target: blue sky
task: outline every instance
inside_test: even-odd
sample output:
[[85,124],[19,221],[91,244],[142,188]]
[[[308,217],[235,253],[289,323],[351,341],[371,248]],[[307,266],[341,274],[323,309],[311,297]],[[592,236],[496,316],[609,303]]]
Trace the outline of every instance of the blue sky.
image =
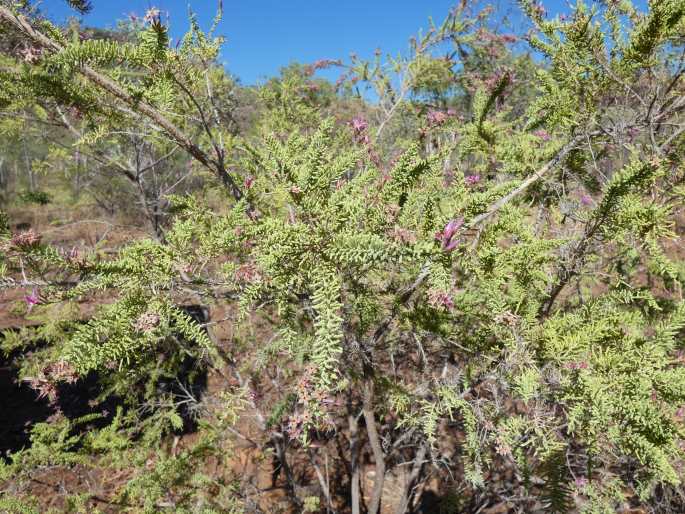
[[[428,17],[432,16],[437,21],[442,19],[456,0],[224,0],[224,16],[218,31],[228,39],[221,56],[227,68],[245,84],[254,84],[264,78],[277,74],[279,68],[295,61],[306,63],[325,58],[347,58],[352,51],[365,58],[371,57],[375,49],[380,47],[383,52],[395,54],[407,50],[407,40],[420,28],[426,26]],[[94,10],[83,19],[86,24],[105,27],[114,26],[117,19],[124,19],[131,11],[141,16],[152,5],[169,14],[172,37],[177,38],[187,30],[187,15],[189,7],[197,13],[203,28],[208,28],[216,11],[217,0],[92,0]],[[74,14],[63,0],[43,0],[42,8],[50,17],[59,22]],[[542,0],[549,13],[567,10],[568,0]],[[515,0],[494,0],[502,14],[515,7]]]

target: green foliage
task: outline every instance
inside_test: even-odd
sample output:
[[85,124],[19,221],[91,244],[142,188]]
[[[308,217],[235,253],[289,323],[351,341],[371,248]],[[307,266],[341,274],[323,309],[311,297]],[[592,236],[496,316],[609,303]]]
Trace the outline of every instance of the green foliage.
[[23,202],[31,204],[32,203],[42,205],[46,205],[50,203],[51,199],[50,195],[48,193],[41,191],[26,191],[21,193],[20,193],[19,197]]
[[[158,455],[151,469],[141,469],[134,478],[130,480],[121,494],[121,498],[126,504],[140,505],[140,512],[151,513],[157,512],[161,505],[170,505],[176,513],[205,513],[224,512],[230,514],[237,514],[243,512],[243,508],[234,497],[231,484],[219,482],[206,475],[198,465],[202,460],[212,454],[218,455],[218,450],[210,440],[201,440],[191,448],[181,452],[175,456]],[[175,493],[173,500],[169,503],[171,490]]]
[[[27,234],[11,234],[2,219],[3,273],[40,287],[43,298],[26,297],[26,307],[46,322],[42,327],[7,334],[2,351],[18,357],[19,377],[50,383],[96,375],[104,397],[113,393],[124,400],[112,422],[86,437],[76,429],[84,421],[63,419],[35,426],[31,447],[16,454],[7,470],[86,463],[88,455],[117,468],[142,448],[121,498],[147,513],[166,506],[181,512],[238,512],[238,485],[203,473],[203,462],[222,455],[228,426],[236,423],[235,405],[246,400],[285,478],[294,508],[320,510],[330,491],[317,496],[296,491],[292,453],[303,451],[314,465],[331,438],[356,452],[368,442],[389,466],[410,465],[428,442],[435,475],[447,489],[456,470],[474,498],[491,485],[484,477],[492,466],[516,467],[529,498],[509,498],[524,512],[538,499],[551,512],[609,512],[625,500],[649,504],[657,487],[680,487],[685,399],[683,270],[677,251],[682,185],[683,7],[668,0],[639,13],[629,2],[577,3],[568,17],[550,18],[532,1],[520,2],[532,25],[528,42],[543,62],[516,52],[512,39],[492,30],[490,14],[461,3],[438,25],[411,41],[409,55],[363,62],[354,56],[337,87],[313,75],[324,64],[292,65],[251,92],[257,118],[245,131],[220,105],[232,82],[216,63],[222,40],[200,30],[196,18],[176,49],[170,48],[168,30],[154,13],[125,40],[72,38],[46,22],[31,21],[58,44],[20,61],[8,51],[0,81],[3,109],[48,118],[49,107],[78,108],[75,148],[93,153],[142,192],[140,198],[154,221],[157,239],[139,239],[108,255],[69,256]],[[140,176],[156,166],[156,156],[178,153],[194,162],[180,181],[214,175],[192,194],[145,193]],[[231,335],[221,341],[178,305],[189,300],[225,309]],[[192,383],[206,368],[216,368],[233,403],[218,395],[225,417],[192,394]],[[151,168],[129,169],[120,134],[136,126],[145,119],[135,151],[150,144]],[[170,452],[163,450],[167,437],[185,429],[189,409],[203,435],[197,445]],[[110,299],[89,320],[77,324],[72,303],[99,295]],[[52,149],[33,163],[41,171],[68,154]],[[413,480],[425,480],[424,463],[412,463]],[[159,206],[166,201],[174,221],[159,221]],[[363,101],[362,88],[374,91],[377,103]],[[22,127],[8,122],[2,133],[17,135]],[[57,363],[69,376],[48,376]],[[175,382],[186,390],[183,398],[167,384]],[[533,494],[532,477],[545,481]]]
[[565,456],[564,452],[559,452],[551,456],[546,460],[542,469],[542,477],[544,481],[544,491],[542,499],[546,502],[546,509],[551,513],[558,513],[563,514],[571,511],[573,507],[572,490],[568,483],[568,474],[566,468]]

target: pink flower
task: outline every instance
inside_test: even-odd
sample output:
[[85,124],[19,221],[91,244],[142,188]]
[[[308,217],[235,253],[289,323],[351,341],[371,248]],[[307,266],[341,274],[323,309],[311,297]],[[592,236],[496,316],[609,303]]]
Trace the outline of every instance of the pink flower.
[[436,289],[432,289],[428,291],[428,303],[435,308],[441,308],[447,310],[451,310],[454,306],[454,302],[452,296],[448,292],[441,290]]
[[246,177],[244,181],[244,187],[247,189],[249,189],[253,187],[255,180],[255,178],[251,176],[247,177]]
[[35,306],[40,304],[42,300],[41,299],[35,288],[34,288],[31,294],[27,296],[25,296],[25,301],[28,307],[28,311],[30,312],[33,308]]
[[40,58],[42,54],[41,49],[33,47],[28,47],[23,49],[20,53],[24,61],[31,64],[36,63]]
[[448,253],[455,249],[459,243],[459,240],[453,239],[456,232],[460,229],[464,222],[463,218],[458,219],[451,219],[442,231],[437,232],[435,236],[437,240],[441,242],[441,248]]
[[325,59],[319,59],[312,64],[312,68],[315,70],[329,68],[327,67],[334,66],[334,65],[339,66],[342,62],[339,60]]
[[354,137],[356,142],[365,145],[370,145],[370,140],[369,136],[367,132],[368,126],[368,122],[364,118],[356,117],[351,120],[350,124],[354,131]]
[[477,184],[480,180],[480,175],[476,174],[472,175],[466,175],[464,179],[466,184],[470,186]]
[[236,269],[234,273],[234,278],[237,282],[244,283],[249,283],[255,281],[260,278],[259,272],[255,266],[251,264],[243,264]]
[[575,486],[580,489],[584,488],[588,484],[588,480],[586,478],[582,477],[579,477],[575,479]]
[[591,197],[587,194],[583,194],[582,196],[581,194],[580,200],[581,204],[585,206],[589,206],[592,205],[593,201]]
[[40,242],[41,238],[32,228],[27,231],[21,232],[13,236],[10,242],[13,246],[23,248],[27,248],[34,247]]
[[159,9],[155,7],[150,7],[152,8],[148,9],[144,17],[144,21],[151,24],[157,22],[159,22],[160,18],[160,11]]
[[366,131],[368,127],[368,124],[366,120],[360,117],[355,117],[350,122],[353,129],[358,133],[362,133]]
[[543,129],[541,129],[536,131],[532,134],[534,135],[543,141],[548,141],[552,138],[551,137],[548,132]]
[[49,379],[56,381],[60,381],[72,384],[76,382],[79,378],[77,372],[70,364],[65,361],[60,361],[51,363],[44,367],[42,371],[43,375]]
[[434,110],[432,110],[427,113],[427,117],[429,124],[434,125],[441,125],[447,120],[448,116],[445,112]]
[[28,377],[23,380],[28,383],[29,387],[38,393],[37,398],[39,400],[46,398],[52,403],[56,402],[58,397],[58,388],[55,384],[42,377]]
[[150,332],[156,328],[160,323],[160,317],[157,313],[153,312],[145,312],[139,316],[134,325],[135,330],[145,333]]
[[515,76],[513,71],[508,69],[503,69],[496,72],[488,78],[484,80],[484,84],[488,89],[493,90],[498,86],[499,86],[501,82],[505,81],[507,86],[514,82]]
[[444,230],[444,237],[447,239],[451,239],[456,232],[463,224],[463,218],[458,219],[454,219],[449,221]]

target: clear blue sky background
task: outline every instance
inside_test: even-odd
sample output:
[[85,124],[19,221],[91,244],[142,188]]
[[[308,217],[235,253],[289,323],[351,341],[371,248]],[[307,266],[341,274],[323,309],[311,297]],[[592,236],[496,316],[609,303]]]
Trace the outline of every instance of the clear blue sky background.
[[[395,54],[406,50],[408,38],[427,25],[428,16],[440,21],[458,0],[224,0],[224,16],[218,32],[228,39],[222,57],[229,71],[235,75],[245,84],[253,84],[278,73],[279,68],[295,61],[306,63],[325,58],[346,59],[352,51],[365,58],[371,57],[375,49],[380,47],[383,52]],[[172,36],[177,40],[188,27],[187,19],[188,7],[197,13],[203,28],[208,28],[216,11],[216,0],[92,0],[94,10],[84,18],[84,23],[93,26],[114,26],[117,19],[122,19],[132,12],[142,16],[150,6],[156,6],[164,13],[168,13]],[[75,14],[63,0],[43,0],[42,9],[54,20],[60,22]],[[543,0],[543,4],[550,14],[567,11],[568,0]],[[517,9],[515,0],[495,0],[499,13],[505,14],[508,10]]]

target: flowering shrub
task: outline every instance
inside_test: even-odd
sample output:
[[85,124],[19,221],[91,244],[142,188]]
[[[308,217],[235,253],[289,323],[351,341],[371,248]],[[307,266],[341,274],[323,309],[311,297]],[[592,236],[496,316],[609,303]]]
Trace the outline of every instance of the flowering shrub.
[[[34,62],[23,64],[4,82],[25,80],[28,96],[63,105],[73,103],[94,120],[127,126],[145,118],[215,180],[225,193],[221,210],[187,194],[168,197],[176,218],[162,239],[135,241],[110,258],[84,258],[52,249],[35,233],[5,234],[8,273],[25,273],[19,284],[39,288],[26,301],[45,309],[104,290],[115,300],[91,319],[51,338],[33,382],[39,393],[54,398],[57,384],[96,373],[107,386],[127,396],[129,413],[142,401],[166,422],[153,432],[158,441],[183,425],[174,410],[149,407],[168,392],[159,376],[181,375],[187,357],[234,373],[282,471],[293,509],[313,503],[298,493],[292,454],[307,457],[318,474],[320,499],[328,508],[377,514],[385,503],[404,513],[414,509],[433,475],[443,496],[463,490],[458,509],[480,510],[479,499],[495,496],[495,469],[516,469],[502,495],[517,512],[614,512],[627,500],[647,505],[681,485],[685,370],[677,356],[683,345],[685,268],[668,252],[684,190],[683,145],[685,6],[677,0],[663,0],[641,14],[627,2],[608,2],[593,11],[579,4],[567,19],[550,19],[539,2],[522,2],[532,27],[527,42],[546,60],[543,66],[507,47],[519,40],[488,33],[489,11],[475,12],[463,1],[445,20],[411,43],[412,54],[387,66],[351,59],[338,101],[310,83],[312,73],[294,66],[263,87],[264,112],[256,131],[230,143],[220,123],[209,118],[213,97],[190,101],[208,89],[192,70],[216,57],[218,46],[194,27],[179,51],[171,49],[159,12],[149,15],[137,45],[69,43],[57,28],[0,4],[0,22],[41,49]],[[205,302],[236,307],[235,327],[251,327],[257,315],[269,322],[269,336],[224,344],[178,306],[179,297],[190,294]],[[336,446],[345,480],[333,485],[322,478],[317,459]],[[114,431],[143,434],[144,418],[122,414]],[[376,91],[380,101],[370,105],[343,95],[365,84]],[[389,493],[384,481],[407,465],[410,470],[399,495]],[[199,128],[165,116],[174,106],[196,112]],[[146,79],[132,85],[120,79],[117,66],[137,67]],[[115,115],[89,98],[103,94],[125,114]],[[370,484],[362,474],[362,448],[367,448],[374,474]],[[445,60],[436,54],[448,42],[456,49]],[[50,77],[52,88],[30,77]],[[320,60],[312,70],[336,63]],[[64,276],[76,284],[61,288]],[[17,110],[16,98],[4,103]]]

